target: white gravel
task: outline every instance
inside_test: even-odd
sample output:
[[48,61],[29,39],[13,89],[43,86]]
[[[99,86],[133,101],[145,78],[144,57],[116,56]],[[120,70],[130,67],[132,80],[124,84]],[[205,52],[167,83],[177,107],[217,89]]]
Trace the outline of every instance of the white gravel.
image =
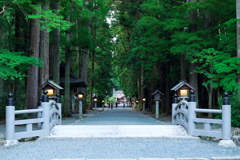
[[[0,146],[0,160],[39,160],[62,159],[79,159],[83,158],[92,159],[106,159],[135,158],[198,158],[225,157],[231,157],[240,156],[240,146],[231,148],[222,147],[217,144],[219,142],[196,139],[168,138],[162,138],[158,137],[152,138],[89,138],[45,138],[41,137],[34,141],[25,142],[21,142],[17,145],[9,147]],[[95,125],[125,125],[129,124],[134,125],[158,125],[165,124],[154,119],[129,109],[121,109],[117,109],[109,110],[102,113],[94,114],[82,120],[76,119],[77,116],[63,120],[63,124],[80,125],[92,125],[95,121]],[[4,131],[2,124],[0,127],[0,132]]]

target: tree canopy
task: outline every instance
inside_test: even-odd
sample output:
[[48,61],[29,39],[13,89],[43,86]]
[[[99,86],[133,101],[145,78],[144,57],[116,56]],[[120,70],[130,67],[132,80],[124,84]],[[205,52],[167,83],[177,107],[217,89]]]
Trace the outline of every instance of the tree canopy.
[[[239,57],[237,57],[237,29],[236,25],[239,21],[236,15],[236,1],[230,0],[194,0],[186,1],[164,0],[131,0],[125,1],[103,0],[74,0],[70,1],[64,0],[57,1],[53,0],[48,1],[24,0],[0,0],[0,97],[4,98],[4,92],[9,90],[15,92],[22,90],[22,97],[26,96],[25,84],[31,83],[25,77],[33,76],[28,72],[33,65],[41,72],[39,79],[44,79],[41,74],[52,75],[56,78],[59,73],[56,69],[61,61],[65,62],[67,70],[73,69],[74,73],[89,84],[86,89],[82,89],[89,99],[83,104],[90,109],[92,105],[91,99],[94,94],[102,98],[111,97],[113,88],[121,88],[129,99],[140,99],[144,96],[148,97],[147,110],[154,112],[151,95],[157,88],[165,94],[161,103],[161,112],[167,114],[171,113],[171,95],[170,88],[181,80],[185,80],[195,85],[200,108],[216,108],[223,91],[229,91],[233,97],[236,107],[240,104],[236,97],[239,97]],[[70,86],[65,86],[66,90],[64,100],[67,113],[69,105],[74,106],[70,99]],[[35,50],[31,48],[33,44],[39,44]],[[32,54],[39,52],[39,56],[33,58]],[[48,64],[47,71],[41,68]],[[239,118],[239,112],[233,114]],[[141,102],[137,108],[141,109]],[[16,83],[19,79],[22,83]]]

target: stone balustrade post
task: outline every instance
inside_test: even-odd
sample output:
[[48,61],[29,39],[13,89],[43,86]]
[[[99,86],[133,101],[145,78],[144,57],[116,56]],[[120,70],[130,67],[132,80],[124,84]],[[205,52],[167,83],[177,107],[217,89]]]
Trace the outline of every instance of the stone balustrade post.
[[43,94],[42,99],[42,104],[43,112],[42,117],[44,118],[44,122],[42,126],[45,133],[44,135],[47,136],[49,136],[50,130],[50,122],[49,124],[50,118],[50,114],[49,99],[47,93],[48,93],[47,91],[43,91],[44,96]]
[[[41,104],[42,102],[42,98],[39,98],[38,105],[38,109],[41,109],[42,108]],[[42,112],[38,112],[38,118],[42,118]],[[38,129],[41,129],[42,128],[41,123],[38,123]]]
[[57,94],[56,102],[59,108],[60,118],[60,124],[59,125],[63,124],[62,123],[62,110],[61,99],[60,94]]
[[231,138],[231,110],[230,99],[227,92],[225,92],[224,95],[223,99],[222,112],[222,126],[223,140],[230,140]]
[[193,121],[194,118],[196,118],[196,112],[195,114],[196,106],[195,96],[195,92],[196,91],[192,90],[191,89],[188,103],[188,133],[189,135],[193,135],[193,131],[195,128],[195,123]]
[[15,140],[14,136],[15,132],[15,124],[14,126],[15,118],[15,109],[13,95],[12,93],[9,93],[7,102],[6,111],[6,140]]
[[172,108],[172,123],[174,126],[175,122],[174,115],[175,113],[175,109],[178,103],[178,95],[176,94],[175,93],[173,97]]

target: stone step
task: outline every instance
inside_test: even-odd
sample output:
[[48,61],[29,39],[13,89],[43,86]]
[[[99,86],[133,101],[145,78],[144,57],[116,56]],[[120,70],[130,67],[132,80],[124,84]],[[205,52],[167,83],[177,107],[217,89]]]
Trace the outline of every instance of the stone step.
[[170,138],[174,137],[179,138],[179,137],[186,138],[194,138],[190,136],[189,136],[186,131],[182,126],[174,125],[58,125],[53,128],[50,135],[50,138],[57,137],[170,137]]

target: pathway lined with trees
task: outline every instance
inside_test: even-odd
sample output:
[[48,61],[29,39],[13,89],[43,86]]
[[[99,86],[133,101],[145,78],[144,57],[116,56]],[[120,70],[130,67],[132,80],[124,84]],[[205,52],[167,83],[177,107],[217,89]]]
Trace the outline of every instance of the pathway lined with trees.
[[[13,1],[1,0],[0,5],[0,101],[1,106],[0,113],[0,118],[4,118],[5,112],[5,100],[9,91],[15,95],[17,109],[28,108],[36,108],[38,99],[41,94],[39,87],[52,75],[55,83],[59,84],[59,64],[64,61],[66,66],[64,90],[63,116],[71,115],[70,109],[74,105],[73,98],[74,93],[70,92],[69,77],[71,67],[74,74],[90,85],[86,88],[79,88],[87,97],[83,103],[84,110],[92,108],[92,96],[97,93],[99,100],[112,95],[112,87],[121,88],[128,97],[140,100],[143,96],[147,97],[146,108],[154,113],[151,94],[157,89],[164,93],[163,101],[161,101],[161,113],[169,115],[171,111],[171,95],[170,88],[175,85],[181,80],[186,80],[195,88],[197,101],[200,108],[218,108],[223,91],[231,92],[232,112],[232,120],[233,126],[240,126],[240,117],[239,108],[240,104],[239,91],[239,28],[238,21],[240,0],[206,0],[202,1],[194,0],[184,1],[166,0],[131,0],[127,1],[109,0],[71,0],[49,1],[21,0]],[[140,101],[138,108],[142,108]]]

